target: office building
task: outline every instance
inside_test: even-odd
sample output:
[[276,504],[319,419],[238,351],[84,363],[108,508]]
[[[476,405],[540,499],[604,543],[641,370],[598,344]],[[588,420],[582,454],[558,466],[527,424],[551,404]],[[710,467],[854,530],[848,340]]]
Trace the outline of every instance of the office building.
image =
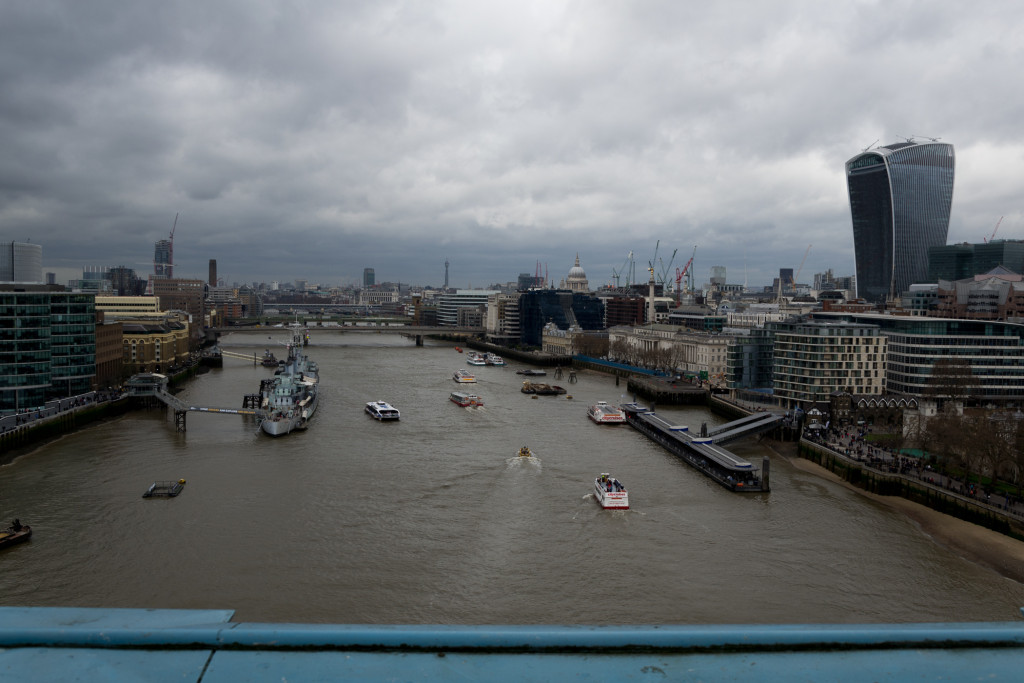
[[374,268],[364,268],[363,275],[363,287],[372,287],[375,283],[375,273]]
[[944,245],[928,248],[928,282],[934,284],[941,280],[955,281],[985,274],[1000,266],[1015,273],[1024,274],[1024,240],[998,240],[985,243]]
[[37,244],[13,242],[0,243],[0,282],[31,284],[43,284],[42,263],[42,246]]
[[154,277],[160,279],[166,279],[173,278],[173,242],[170,240],[160,240],[155,243],[154,260]]
[[77,395],[91,390],[96,372],[96,352],[95,309],[92,295],[80,293],[49,291],[42,285],[37,285],[29,290],[0,289],[0,329],[9,331],[0,335],[0,411],[14,411],[43,406],[47,400]]
[[881,303],[899,296],[912,284],[926,282],[928,275],[928,249],[946,244],[952,201],[955,161],[953,145],[932,141],[920,143],[908,141],[867,150],[851,158],[845,165],[851,210],[855,254],[857,296],[871,302]]

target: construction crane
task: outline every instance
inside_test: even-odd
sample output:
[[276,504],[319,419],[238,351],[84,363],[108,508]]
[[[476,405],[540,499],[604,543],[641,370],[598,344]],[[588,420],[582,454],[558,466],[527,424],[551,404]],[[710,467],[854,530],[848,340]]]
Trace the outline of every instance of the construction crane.
[[680,291],[680,283],[683,277],[687,277],[686,293],[690,293],[692,290],[692,273],[691,268],[697,247],[695,245],[693,252],[693,254],[681,270],[677,268],[676,275],[676,284],[677,302],[679,298],[678,295]]
[[671,271],[671,267],[674,261],[676,255],[679,249],[675,249],[673,253],[667,266],[663,265],[663,262],[659,259],[658,263],[662,265],[662,269],[660,275],[660,282],[664,288],[665,285]]
[[626,285],[627,289],[631,285],[631,280],[630,280],[633,268],[633,252],[630,250],[623,264],[617,271],[613,268],[613,278],[615,282],[616,289],[620,287],[620,276],[625,272],[626,278]]
[[1002,215],[997,222],[995,227],[991,235],[987,240],[983,238],[983,241],[987,243],[993,241],[1002,221],[1004,217]]
[[809,244],[806,250],[803,258],[800,265],[795,274],[793,282],[791,283],[794,288],[798,281],[807,257],[808,256],[812,246],[813,245]]

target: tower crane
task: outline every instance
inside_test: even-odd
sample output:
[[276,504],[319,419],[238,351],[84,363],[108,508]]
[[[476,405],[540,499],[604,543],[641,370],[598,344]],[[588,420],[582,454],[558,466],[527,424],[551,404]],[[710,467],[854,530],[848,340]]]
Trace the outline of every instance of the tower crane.
[[793,282],[791,284],[795,287],[799,279],[800,274],[806,261],[807,256],[808,256],[812,246],[812,244],[809,244],[806,250],[803,258],[800,265],[795,274]]
[[997,222],[995,227],[990,237],[986,241],[983,237],[983,242],[991,242],[995,237],[996,233],[999,228],[1002,221],[1004,217],[1002,215]]
[[631,284],[630,280],[632,268],[633,256],[633,252],[630,250],[622,266],[617,271],[613,268],[613,276],[616,288],[619,288],[620,284],[620,278],[624,271],[626,275],[626,287],[628,288]]
[[692,265],[697,247],[695,245],[693,252],[693,254],[681,270],[677,268],[676,273],[676,285],[677,301],[680,290],[680,283],[683,277],[687,277],[687,281],[686,292],[689,293],[692,291],[692,273],[690,269]]

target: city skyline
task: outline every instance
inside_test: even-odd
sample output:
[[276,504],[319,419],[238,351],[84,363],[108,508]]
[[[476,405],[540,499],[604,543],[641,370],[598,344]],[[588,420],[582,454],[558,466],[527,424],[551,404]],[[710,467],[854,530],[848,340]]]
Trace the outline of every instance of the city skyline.
[[1006,91],[1024,61],[1015,47],[1024,9],[1008,2],[976,7],[937,1],[922,18],[913,6],[889,5],[884,22],[871,4],[744,3],[538,4],[440,2],[421,5],[310,2],[294,13],[225,0],[167,11],[156,24],[145,5],[99,11],[92,5],[59,0],[6,7],[0,34],[0,145],[0,240],[44,243],[44,269],[64,283],[88,267],[123,266],[151,273],[154,244],[174,233],[174,275],[202,280],[213,258],[227,282],[306,280],[340,285],[360,282],[364,266],[375,266],[378,278],[441,286],[448,260],[452,288],[508,281],[542,263],[554,279],[570,269],[577,252],[593,287],[607,284],[633,251],[639,274],[657,254],[672,272],[695,252],[695,281],[708,281],[712,266],[726,266],[732,284],[769,285],[781,267],[798,268],[810,244],[802,272],[854,273],[854,247],[843,163],[876,143],[930,136],[957,142],[958,167],[948,241],[980,242],[999,223],[1000,238],[1024,237],[1018,185],[1024,169],[1024,134],[1019,129],[1017,95]]

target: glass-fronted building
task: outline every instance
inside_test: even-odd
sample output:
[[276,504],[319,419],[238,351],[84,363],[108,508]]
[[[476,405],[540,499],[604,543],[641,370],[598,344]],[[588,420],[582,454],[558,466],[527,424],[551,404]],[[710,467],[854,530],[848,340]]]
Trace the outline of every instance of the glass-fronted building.
[[937,360],[962,359],[970,368],[976,382],[971,391],[972,398],[999,404],[1016,403],[1024,400],[1024,324],[994,321],[869,314],[823,313],[810,314],[816,320],[840,320],[877,326],[887,341],[885,380],[886,393],[920,397],[926,395],[932,386],[932,371]]
[[92,295],[66,292],[0,291],[0,411],[14,411],[41,406],[50,399],[90,392],[96,370],[95,313]]
[[855,251],[857,295],[873,303],[897,297],[912,284],[926,282],[928,275],[928,251],[930,247],[945,245],[948,232],[954,180],[955,158],[952,144],[933,142],[895,143],[858,154],[845,164],[851,210]]
[[1024,274],[1024,240],[997,240],[978,244],[963,243],[929,248],[928,252],[929,262],[928,272],[929,282],[936,283],[940,280],[961,280],[988,273],[994,269],[1001,266],[1017,274]]
[[541,348],[543,328],[548,323],[553,323],[560,329],[565,330],[574,325],[583,330],[604,330],[604,306],[600,299],[587,294],[565,290],[553,290],[543,289],[523,292],[519,303],[521,344]]

